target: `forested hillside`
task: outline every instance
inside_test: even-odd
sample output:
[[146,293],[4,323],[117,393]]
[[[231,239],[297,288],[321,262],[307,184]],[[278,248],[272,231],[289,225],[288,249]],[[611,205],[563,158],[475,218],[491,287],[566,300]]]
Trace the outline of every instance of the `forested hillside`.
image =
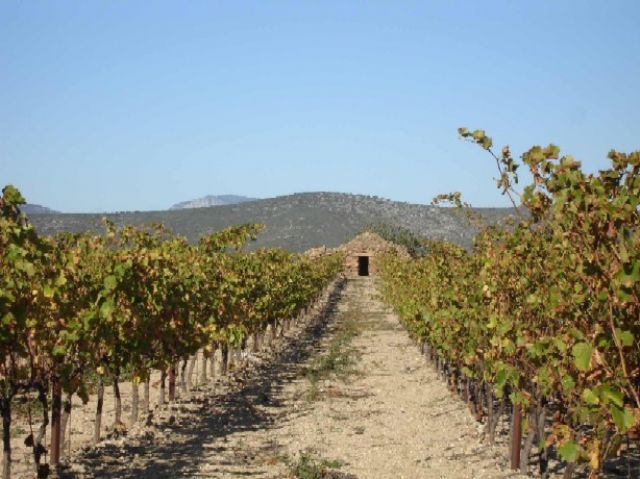
[[[32,215],[31,220],[41,234],[52,234],[63,231],[77,232],[91,230],[101,231],[101,219],[105,216],[117,225],[131,224],[136,225],[153,222],[161,223],[176,233],[185,236],[191,241],[203,234],[221,229],[231,225],[246,223],[264,224],[265,228],[253,246],[280,246],[293,251],[302,251],[317,245],[337,246],[361,231],[366,225],[382,223],[403,227],[428,238],[446,240],[465,246],[470,246],[475,231],[460,214],[451,209],[393,201],[376,197],[338,193],[319,192],[295,194],[241,204],[182,210],[138,212],[122,212],[107,214],[60,214]],[[482,208],[477,210],[493,221],[503,217],[512,211],[507,208]]]

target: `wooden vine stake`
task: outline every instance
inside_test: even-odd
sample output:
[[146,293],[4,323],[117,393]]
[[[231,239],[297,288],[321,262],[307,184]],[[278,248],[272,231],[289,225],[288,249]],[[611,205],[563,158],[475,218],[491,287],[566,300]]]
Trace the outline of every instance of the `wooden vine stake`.
[[51,441],[50,464],[54,466],[58,464],[60,460],[61,448],[61,428],[62,394],[60,381],[58,377],[54,377],[52,383],[52,396],[51,419]]
[[10,479],[11,475],[11,447],[10,443],[11,435],[10,433],[11,429],[11,402],[7,399],[2,399],[2,405],[0,409],[2,413],[3,425],[3,462],[2,479]]
[[522,432],[522,408],[520,404],[515,404],[513,408],[511,448],[511,470],[517,470],[520,468]]

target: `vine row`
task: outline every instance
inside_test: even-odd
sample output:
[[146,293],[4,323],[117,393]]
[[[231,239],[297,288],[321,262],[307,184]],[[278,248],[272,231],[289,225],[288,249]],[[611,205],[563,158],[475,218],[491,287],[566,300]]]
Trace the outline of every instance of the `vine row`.
[[[149,409],[149,380],[152,369],[161,371],[161,393],[167,380],[169,401],[175,400],[177,367],[193,369],[194,355],[200,350],[211,362],[217,349],[221,350],[223,369],[229,360],[229,348],[246,348],[249,337],[257,349],[266,331],[285,328],[315,302],[342,269],[342,257],[337,254],[314,259],[275,248],[245,252],[242,246],[260,231],[260,225],[242,225],[204,236],[194,246],[160,226],[118,227],[105,222],[105,234],[61,234],[55,237],[40,237],[19,209],[26,202],[15,186],[4,187],[0,201],[0,397],[0,411],[3,422],[3,479],[11,477],[11,438],[12,404],[17,395],[35,394],[43,407],[41,427],[24,442],[31,448],[38,477],[47,477],[50,466],[43,461],[48,453],[51,465],[59,463],[66,409],[75,394],[87,402],[91,381],[97,381],[98,407],[96,413],[95,442],[100,439],[102,404],[105,382],[113,383],[116,400],[115,428],[122,424],[119,385],[123,375],[145,386],[144,408]],[[138,402],[136,386],[131,420],[137,420]],[[48,425],[51,429],[51,445],[44,445]]]
[[[549,457],[557,454],[565,465],[565,478],[582,467],[594,478],[602,474],[604,467],[638,449],[640,424],[640,151],[627,154],[611,151],[608,155],[610,166],[596,174],[584,173],[580,163],[570,156],[560,156],[557,146],[532,147],[517,162],[506,147],[494,154],[492,140],[481,130],[459,129],[461,136],[479,145],[493,157],[499,169],[498,186],[516,205],[513,219],[501,224],[481,226],[472,251],[438,241],[424,241],[425,256],[410,261],[387,255],[381,265],[384,296],[451,385],[467,400],[478,418],[486,423],[488,439],[493,442],[499,415],[510,409],[512,416],[511,449],[512,467],[527,471],[533,452],[537,447],[540,476],[549,477]],[[520,192],[515,190],[520,166],[525,166],[533,181]],[[466,210],[459,193],[438,196]],[[626,461],[627,476],[632,478],[631,463]]]

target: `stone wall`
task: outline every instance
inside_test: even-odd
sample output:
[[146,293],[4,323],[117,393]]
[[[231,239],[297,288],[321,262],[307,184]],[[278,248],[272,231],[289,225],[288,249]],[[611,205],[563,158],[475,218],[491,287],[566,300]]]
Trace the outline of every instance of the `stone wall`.
[[358,276],[359,269],[358,266],[358,257],[365,256],[369,257],[369,275],[374,277],[377,273],[377,256],[386,252],[393,251],[404,257],[409,256],[405,248],[389,242],[373,232],[364,232],[353,239],[349,242],[337,248],[346,254],[345,263],[345,274],[348,276]]
[[346,255],[345,262],[345,274],[348,276],[358,276],[359,272],[359,256],[369,256],[369,275],[372,276],[377,273],[376,264],[376,257],[374,252],[368,251],[366,252],[353,252]]
[[359,256],[365,256],[369,257],[369,276],[375,276],[377,273],[377,257],[381,254],[392,251],[402,257],[409,258],[409,255],[405,248],[385,240],[377,234],[370,232],[365,232],[357,236],[347,243],[340,246],[334,249],[329,249],[324,246],[308,250],[306,254],[312,257],[321,256],[328,254],[335,251],[342,251],[345,255],[344,272],[346,276],[351,277],[358,276],[359,270]]

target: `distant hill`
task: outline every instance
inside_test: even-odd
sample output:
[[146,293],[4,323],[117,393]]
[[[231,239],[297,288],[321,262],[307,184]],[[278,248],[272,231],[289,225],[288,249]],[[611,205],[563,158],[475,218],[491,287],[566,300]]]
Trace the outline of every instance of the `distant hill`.
[[[101,218],[106,217],[119,225],[128,224],[161,223],[176,233],[186,236],[191,241],[196,241],[200,235],[221,229],[230,225],[246,223],[260,223],[267,226],[252,247],[269,246],[279,246],[294,251],[303,251],[318,245],[334,247],[350,239],[368,225],[382,223],[404,227],[420,235],[432,238],[445,239],[467,247],[471,244],[475,231],[460,213],[452,209],[393,201],[376,197],[338,193],[302,193],[231,205],[162,211],[113,213],[109,214],[58,214],[34,215],[31,219],[38,231],[47,235],[63,231],[102,231]],[[478,210],[492,222],[503,218],[512,211],[507,208],[483,208]]]
[[28,215],[37,214],[56,214],[60,212],[51,209],[50,208],[35,204],[27,204],[19,206],[21,211]]
[[204,197],[188,201],[177,203],[170,207],[170,210],[207,207],[224,205],[237,204],[256,200],[258,199],[236,195],[209,195]]

